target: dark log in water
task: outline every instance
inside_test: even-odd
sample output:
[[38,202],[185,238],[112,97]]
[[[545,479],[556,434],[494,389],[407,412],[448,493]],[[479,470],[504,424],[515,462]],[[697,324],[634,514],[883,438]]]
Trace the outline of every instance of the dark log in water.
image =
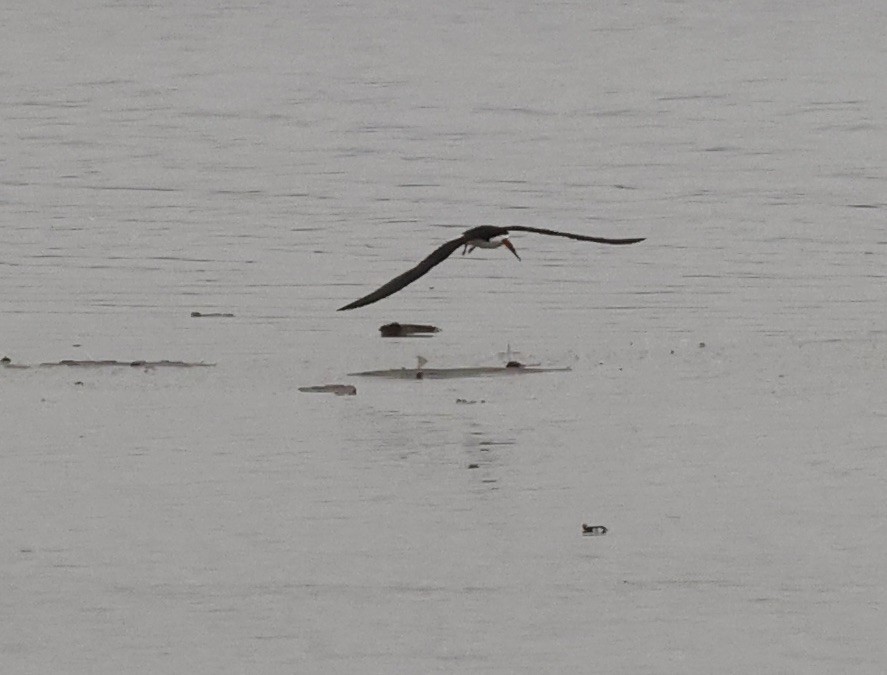
[[440,332],[440,328],[430,325],[408,324],[402,324],[394,322],[381,326],[379,329],[382,337],[431,337],[431,335],[425,335]]

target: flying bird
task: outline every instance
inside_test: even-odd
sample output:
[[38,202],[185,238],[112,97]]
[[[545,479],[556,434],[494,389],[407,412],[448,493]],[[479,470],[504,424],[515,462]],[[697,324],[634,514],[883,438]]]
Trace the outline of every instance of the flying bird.
[[374,303],[395,293],[423,276],[436,266],[445,260],[461,246],[463,250],[462,254],[469,253],[476,248],[494,249],[504,246],[520,259],[515,247],[506,235],[511,231],[528,232],[563,237],[576,240],[615,245],[624,245],[642,242],[645,238],[635,238],[613,239],[583,235],[540,228],[521,226],[501,227],[489,225],[483,225],[466,230],[460,237],[444,243],[414,267],[399,275],[371,293],[342,307],[338,311],[353,309]]

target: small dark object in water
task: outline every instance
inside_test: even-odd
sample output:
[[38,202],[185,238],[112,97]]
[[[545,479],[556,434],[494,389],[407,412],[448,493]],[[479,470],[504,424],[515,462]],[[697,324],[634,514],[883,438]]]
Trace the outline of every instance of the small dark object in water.
[[524,368],[525,366],[521,363],[515,360],[511,360],[506,363],[505,367],[508,368]]
[[356,387],[352,385],[334,384],[327,385],[300,387],[298,391],[310,393],[332,393],[338,396],[351,395],[356,395],[357,393]]
[[[379,329],[382,337],[408,337],[425,333],[435,333],[440,332],[439,328],[431,325],[403,324],[395,322],[381,326]],[[430,337],[425,335],[419,335],[423,337]]]
[[706,347],[706,343],[704,342],[699,342],[698,347],[700,348],[704,348]]
[[584,523],[582,525],[582,531],[583,535],[603,535],[608,532],[608,528],[604,526],[600,525],[588,525]]
[[77,380],[79,381],[75,381],[74,384],[76,386],[83,386],[85,382]]
[[476,463],[472,463],[468,465],[468,469],[475,469],[479,468],[479,464]]
[[415,378],[418,380],[422,380],[424,377],[423,372],[420,370],[418,370],[415,375]]
[[11,363],[11,359],[7,356],[3,356],[5,357],[0,358],[0,362],[4,365]]
[[230,318],[234,317],[234,313],[203,313],[196,311],[192,311],[190,316],[194,318]]

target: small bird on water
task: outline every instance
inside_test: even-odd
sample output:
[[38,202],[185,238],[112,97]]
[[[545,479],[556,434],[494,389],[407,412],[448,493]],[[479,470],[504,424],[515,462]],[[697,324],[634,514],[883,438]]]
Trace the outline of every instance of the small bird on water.
[[520,259],[515,247],[506,235],[511,231],[528,232],[611,245],[624,245],[642,242],[645,238],[634,238],[612,239],[523,226],[500,227],[489,225],[483,225],[466,230],[462,236],[444,243],[414,267],[394,278],[373,292],[338,309],[338,311],[354,309],[374,303],[395,293],[425,275],[433,268],[445,260],[461,246],[464,254],[472,252],[475,248],[494,249],[504,246]]
[[584,523],[582,525],[582,530],[583,534],[588,535],[602,535],[608,533],[608,527],[601,525],[588,525]]

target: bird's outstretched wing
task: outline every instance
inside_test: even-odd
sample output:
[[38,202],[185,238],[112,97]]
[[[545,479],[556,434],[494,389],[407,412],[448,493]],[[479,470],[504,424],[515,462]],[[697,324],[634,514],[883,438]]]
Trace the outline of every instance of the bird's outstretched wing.
[[510,231],[521,231],[570,238],[575,240],[588,241],[604,244],[617,245],[624,245],[637,243],[645,240],[645,238],[631,238],[615,239],[576,234],[546,229],[523,226],[511,226],[507,228]]
[[434,267],[442,262],[461,246],[470,239],[464,235],[456,239],[444,243],[413,268],[397,276],[373,292],[338,309],[337,311],[349,310],[371,304],[391,295],[425,275]]

